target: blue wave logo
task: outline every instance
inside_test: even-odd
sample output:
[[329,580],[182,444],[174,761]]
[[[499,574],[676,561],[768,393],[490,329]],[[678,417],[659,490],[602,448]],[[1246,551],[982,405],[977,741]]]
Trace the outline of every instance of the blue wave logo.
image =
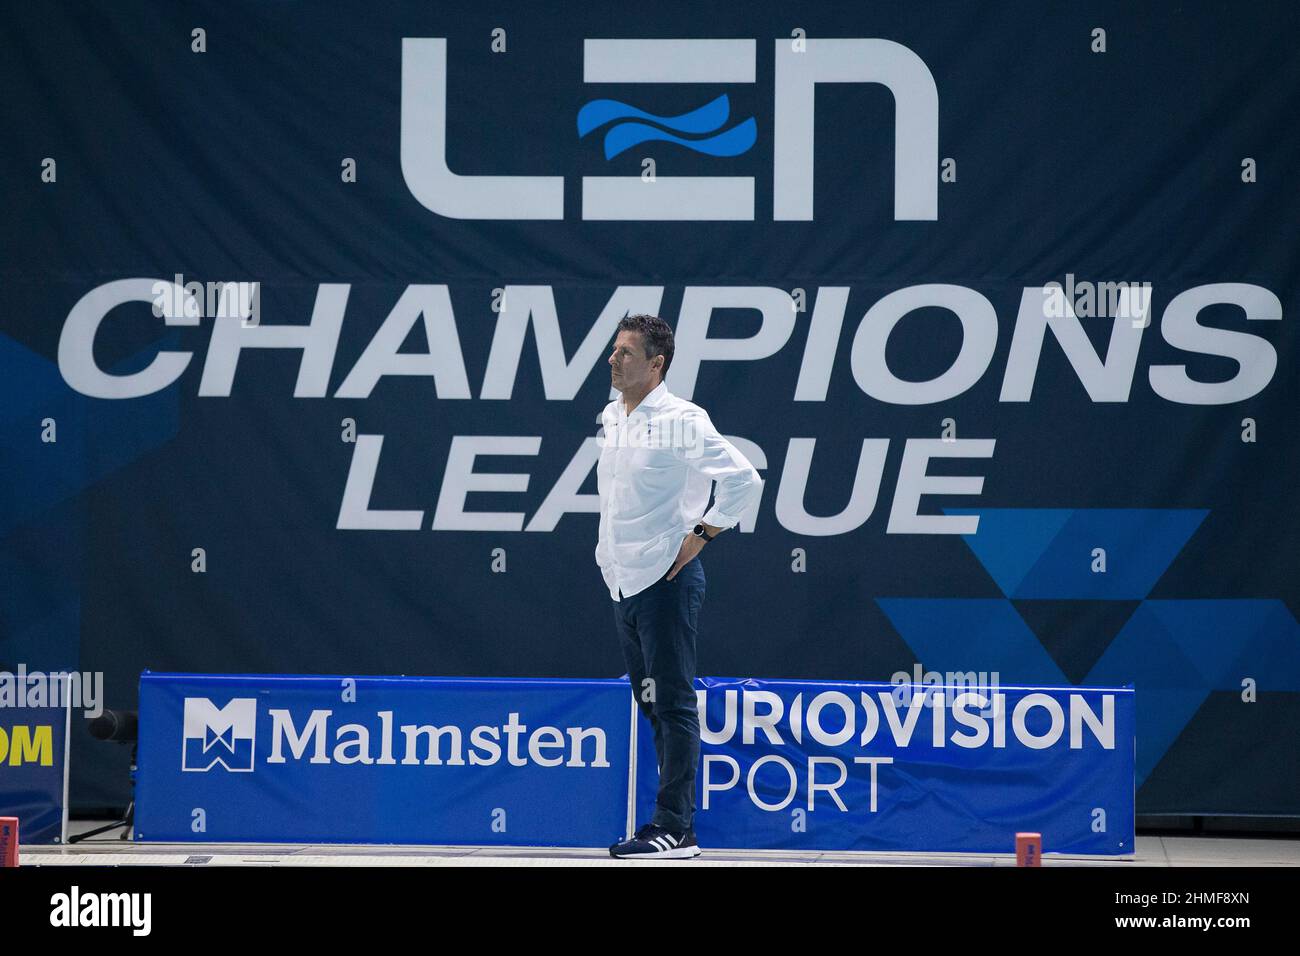
[[[579,139],[611,122],[617,123],[606,132],[604,142],[605,159],[611,159],[642,143],[654,141],[668,142],[683,146],[703,154],[720,157],[736,156],[748,151],[756,142],[756,124],[753,116],[726,130],[718,132],[728,120],[730,109],[728,96],[724,94],[705,105],[682,115],[669,117],[653,115],[623,102],[610,99],[596,99],[584,105],[579,112],[577,122]],[[704,138],[686,139],[676,133],[697,135],[714,133]]]

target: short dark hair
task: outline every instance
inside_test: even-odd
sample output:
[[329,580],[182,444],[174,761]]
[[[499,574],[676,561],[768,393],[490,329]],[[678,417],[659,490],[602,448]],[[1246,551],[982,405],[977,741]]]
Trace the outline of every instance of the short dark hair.
[[674,342],[673,331],[666,321],[659,317],[645,314],[625,316],[619,323],[616,332],[623,331],[633,331],[641,334],[647,361],[658,355],[664,356],[664,362],[661,374],[661,381],[665,379],[674,356]]

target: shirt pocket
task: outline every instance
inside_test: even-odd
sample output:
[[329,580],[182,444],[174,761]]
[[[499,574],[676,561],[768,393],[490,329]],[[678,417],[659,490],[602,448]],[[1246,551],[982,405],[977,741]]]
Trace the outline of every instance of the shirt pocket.
[[628,462],[629,479],[638,492],[638,497],[646,503],[663,503],[685,490],[685,466],[674,457],[670,451],[662,450],[640,449],[630,454]]
[[643,447],[626,449],[626,465],[637,474],[666,472],[682,468],[682,463],[676,457],[671,449]]

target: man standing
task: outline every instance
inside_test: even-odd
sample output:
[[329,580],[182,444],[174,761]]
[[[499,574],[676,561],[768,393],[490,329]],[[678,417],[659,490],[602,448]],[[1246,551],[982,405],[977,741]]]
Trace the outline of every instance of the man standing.
[[[601,413],[604,432],[597,472],[601,515],[595,556],[613,601],[614,616],[634,698],[652,725],[660,772],[654,817],[629,840],[609,847],[614,857],[683,858],[700,854],[693,828],[696,774],[699,761],[699,721],[695,688],[697,623],[707,584],[699,555],[707,543],[757,507],[764,483],[750,462],[717,432],[704,409],[669,392],[664,381],[674,353],[673,331],[661,317],[640,315],[625,317],[619,324],[610,361],[612,386],[623,394]],[[714,481],[718,484],[714,506],[705,514]]]

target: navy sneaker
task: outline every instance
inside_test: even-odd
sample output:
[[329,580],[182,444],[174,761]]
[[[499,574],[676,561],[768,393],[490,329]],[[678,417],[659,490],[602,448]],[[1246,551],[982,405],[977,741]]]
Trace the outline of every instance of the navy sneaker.
[[647,824],[639,829],[630,840],[609,847],[611,856],[619,858],[668,859],[680,859],[693,858],[701,853],[692,827],[684,834],[675,834],[664,828],[654,824]]

